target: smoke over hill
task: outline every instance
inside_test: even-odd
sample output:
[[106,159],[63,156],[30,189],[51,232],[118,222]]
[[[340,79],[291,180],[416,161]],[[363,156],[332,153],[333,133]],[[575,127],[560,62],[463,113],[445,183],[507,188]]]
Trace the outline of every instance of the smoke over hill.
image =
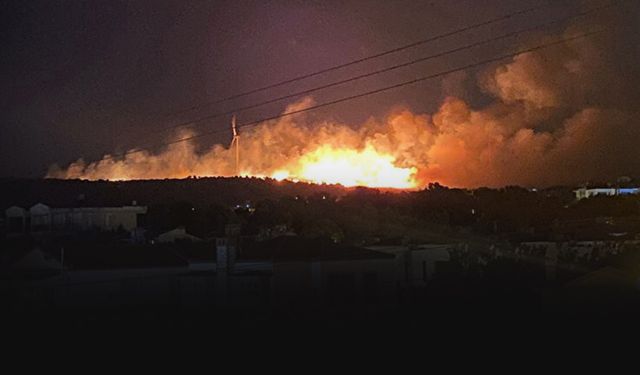
[[[382,119],[373,119],[361,125],[311,121],[301,114],[263,123],[241,132],[239,173],[243,175],[272,177],[315,182],[342,183],[346,185],[405,187],[423,187],[432,182],[458,187],[499,186],[509,185],[544,186],[559,184],[576,184],[595,179],[613,179],[619,176],[640,174],[640,161],[637,146],[640,136],[637,102],[640,98],[638,85],[640,53],[638,46],[631,43],[629,35],[637,19],[637,11],[625,15],[620,10],[614,20],[609,17],[601,23],[617,26],[611,31],[518,56],[507,62],[486,68],[477,78],[477,85],[494,100],[484,107],[474,108],[462,99],[448,96],[435,113],[415,113],[408,109],[396,109]],[[196,152],[195,143],[181,141],[156,154],[144,151],[117,158],[106,157],[96,162],[77,161],[66,167],[51,166],[48,178],[121,179],[180,178],[191,176],[230,176],[236,174],[235,151],[224,145],[215,144],[203,152]],[[288,107],[285,113],[313,105],[313,98],[304,98]],[[588,30],[570,25],[562,36],[569,37]],[[560,37],[537,35],[531,44]],[[176,135],[180,138],[194,133],[187,131]]]

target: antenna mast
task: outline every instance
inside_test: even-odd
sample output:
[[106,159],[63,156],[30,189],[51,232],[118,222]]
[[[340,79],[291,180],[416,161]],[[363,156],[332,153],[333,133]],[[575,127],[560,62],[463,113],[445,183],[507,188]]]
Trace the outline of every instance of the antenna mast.
[[233,115],[231,124],[233,137],[231,144],[231,147],[233,147],[235,143],[236,165],[236,176],[239,176],[239,137],[240,137],[237,131],[236,121],[236,117],[237,116]]

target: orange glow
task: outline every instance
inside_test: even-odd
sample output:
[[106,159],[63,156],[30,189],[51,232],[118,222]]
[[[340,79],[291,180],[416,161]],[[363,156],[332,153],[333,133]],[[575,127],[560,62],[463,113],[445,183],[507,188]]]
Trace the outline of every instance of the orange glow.
[[377,152],[373,147],[367,147],[360,151],[349,149],[336,149],[330,146],[323,146],[302,156],[298,162],[298,170],[294,172],[280,171],[274,173],[273,178],[277,179],[292,178],[315,183],[340,184],[347,187],[357,186],[395,188],[414,188],[418,185],[414,178],[416,168],[401,168],[394,165],[395,159],[391,156]]
[[278,181],[282,181],[289,178],[289,172],[285,170],[279,170],[275,172],[274,172],[271,177],[276,180]]

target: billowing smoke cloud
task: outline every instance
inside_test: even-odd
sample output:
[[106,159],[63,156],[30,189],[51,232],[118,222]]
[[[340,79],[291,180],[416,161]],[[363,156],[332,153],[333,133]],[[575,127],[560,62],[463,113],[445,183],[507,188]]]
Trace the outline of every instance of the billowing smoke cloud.
[[[617,17],[617,30],[585,39],[575,40],[537,52],[520,55],[506,63],[487,68],[476,80],[486,93],[494,98],[493,104],[477,109],[458,97],[448,96],[435,114],[416,114],[407,109],[397,109],[383,119],[373,119],[359,126],[327,122],[311,123],[302,115],[286,117],[241,131],[239,171],[247,175],[270,176],[285,170],[288,178],[300,178],[306,162],[320,151],[352,150],[359,154],[368,150],[389,157],[390,163],[408,173],[418,187],[436,181],[446,185],[465,187],[517,185],[530,186],[546,186],[558,184],[577,184],[592,180],[611,180],[623,175],[640,176],[640,155],[637,144],[640,140],[638,68],[638,46],[629,42],[638,35],[629,36],[624,25],[635,17]],[[114,179],[176,178],[191,176],[230,176],[236,173],[235,152],[227,146],[215,145],[204,152],[196,152],[195,144],[185,142],[172,145],[158,154],[140,152],[115,160],[109,158],[89,163],[80,160],[63,169],[52,167],[47,177],[67,178]],[[449,95],[459,91],[460,81],[469,79],[465,74],[442,84]],[[286,109],[290,111],[313,105],[312,99],[306,98]],[[567,37],[583,31],[575,26],[564,31]],[[545,38],[558,38],[537,36],[536,43]]]

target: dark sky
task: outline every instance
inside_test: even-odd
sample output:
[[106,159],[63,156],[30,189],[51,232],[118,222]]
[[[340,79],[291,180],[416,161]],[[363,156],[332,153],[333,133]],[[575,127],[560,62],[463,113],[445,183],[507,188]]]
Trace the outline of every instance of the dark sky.
[[[298,84],[180,115],[166,115],[176,110],[358,58],[473,23],[543,3],[539,1],[488,0],[434,1],[403,0],[387,1],[167,1],[47,1],[3,1],[0,23],[1,54],[0,67],[2,119],[0,125],[0,176],[42,177],[53,162],[64,165],[81,157],[93,161],[103,154],[162,140],[157,130],[177,122],[260,100],[432,52],[453,44],[479,39],[569,13],[578,2],[566,1],[531,15],[447,40]],[[399,103],[419,111],[433,111],[451,87],[438,81],[430,82],[318,111],[314,116],[358,123],[370,116],[380,116]],[[318,102],[411,78],[494,54],[516,44],[503,43],[493,47],[454,56],[320,93],[314,96]],[[279,113],[288,102],[239,114],[241,122]],[[227,127],[228,117],[197,124],[196,130]],[[469,85],[464,93],[472,103],[483,103],[484,97]],[[204,145],[229,141],[225,135],[201,140]]]

